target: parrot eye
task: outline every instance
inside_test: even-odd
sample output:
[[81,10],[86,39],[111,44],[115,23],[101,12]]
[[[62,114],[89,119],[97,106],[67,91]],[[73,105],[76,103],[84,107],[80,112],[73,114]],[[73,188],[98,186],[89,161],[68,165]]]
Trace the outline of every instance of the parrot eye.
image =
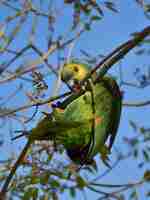
[[80,69],[76,66],[73,67],[75,68],[73,68],[75,72],[78,72],[79,70]]

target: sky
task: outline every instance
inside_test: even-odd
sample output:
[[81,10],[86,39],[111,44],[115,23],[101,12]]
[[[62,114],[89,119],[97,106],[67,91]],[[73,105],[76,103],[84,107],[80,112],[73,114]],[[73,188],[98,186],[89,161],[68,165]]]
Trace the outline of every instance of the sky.
[[[131,33],[143,30],[143,28],[149,25],[149,20],[145,18],[143,11],[140,7],[130,0],[123,1],[119,0],[116,2],[120,11],[121,12],[117,14],[106,11],[104,18],[100,22],[96,23],[92,26],[92,30],[82,35],[75,44],[72,52],[73,56],[80,58],[81,54],[80,50],[84,49],[92,55],[102,54],[106,55],[119,45],[131,38]],[[129,120],[132,120],[138,123],[139,125],[149,127],[149,113],[150,109],[149,107],[133,108],[124,107],[122,113],[121,122],[115,143],[115,147],[121,151],[126,152],[126,146],[121,139],[125,136],[131,137],[135,134],[129,124]],[[141,171],[135,167],[138,165],[136,160],[124,160],[115,169],[100,181],[103,183],[123,184],[134,180],[135,181],[140,179],[141,175]],[[138,67],[147,71],[148,60],[148,56],[144,56],[138,57],[135,55],[133,50],[121,61],[124,78],[127,81],[136,82],[136,78],[133,74],[136,68]],[[149,92],[148,94],[149,87],[142,89],[138,89],[126,87],[120,87],[124,92],[124,102],[132,102],[149,99]],[[66,8],[66,12],[59,17],[55,25],[59,24],[54,36],[57,37],[60,32],[66,32],[66,27],[70,22],[72,13],[70,12],[69,8]],[[36,44],[41,49],[45,50],[45,40],[43,36],[45,31],[47,31],[46,27],[44,26],[45,22],[41,20],[39,23],[41,28],[37,33],[37,39]],[[16,49],[22,46],[25,41],[26,33],[31,25],[29,20],[24,29],[24,33],[20,34],[17,43],[12,43],[13,48]],[[12,83],[11,88],[8,84],[0,86],[0,96],[8,94],[11,90],[17,86],[18,82]],[[18,95],[15,102],[14,100],[8,102],[8,106],[10,105],[14,107],[27,100],[22,95]],[[4,144],[1,156],[3,158],[11,152],[12,146],[9,142]],[[4,16],[8,15],[8,9],[0,6],[0,24],[3,20]],[[87,200],[91,199],[95,200],[98,198],[98,194],[88,191],[86,191]],[[117,64],[109,71],[114,75],[119,75],[119,64]],[[49,86],[49,93],[52,94],[54,79],[46,78]],[[49,59],[52,64],[57,65],[57,57],[55,53]],[[143,200],[145,191],[144,187],[138,188],[138,192],[141,196],[141,199]],[[106,170],[100,163],[98,175],[102,173]],[[61,200],[69,199],[68,193],[61,196]],[[83,198],[80,191],[76,198],[78,200]],[[12,124],[13,128],[19,128],[19,124]],[[3,133],[8,131],[8,125],[6,125]],[[13,66],[15,68],[20,61],[16,61]],[[21,142],[21,148],[19,142],[19,150],[23,147]],[[2,63],[5,58],[4,56],[0,62]],[[2,130],[0,130],[0,134],[2,134]],[[32,127],[34,125],[28,125]],[[13,143],[13,149],[15,145]],[[68,52],[65,52],[66,55]]]

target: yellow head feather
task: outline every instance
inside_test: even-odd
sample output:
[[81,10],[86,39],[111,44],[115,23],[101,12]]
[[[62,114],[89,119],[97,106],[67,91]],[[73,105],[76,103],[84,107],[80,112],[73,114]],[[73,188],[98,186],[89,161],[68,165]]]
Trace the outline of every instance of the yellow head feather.
[[61,76],[62,80],[66,81],[66,82],[71,80],[75,80],[80,81],[84,79],[87,75],[89,71],[88,66],[84,65],[86,64],[74,63],[68,63],[70,64],[65,64],[62,70]]

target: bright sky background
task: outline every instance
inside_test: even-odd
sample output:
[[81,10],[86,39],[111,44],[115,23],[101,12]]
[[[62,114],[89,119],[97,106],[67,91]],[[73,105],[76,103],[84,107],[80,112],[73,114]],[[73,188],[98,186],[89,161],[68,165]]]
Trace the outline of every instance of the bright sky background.
[[[75,44],[73,51],[74,57],[80,58],[81,55],[80,50],[81,49],[85,50],[94,56],[95,55],[102,54],[106,55],[110,52],[116,47],[126,41],[130,38],[130,34],[134,32],[143,30],[143,28],[149,25],[150,21],[146,19],[143,13],[143,10],[133,2],[130,0],[126,0],[124,1],[118,0],[117,3],[120,13],[116,14],[106,11],[105,16],[103,20],[99,22],[94,24],[91,31],[84,34],[81,37]],[[115,147],[121,151],[126,151],[126,147],[121,139],[125,136],[129,136],[129,137],[134,135],[133,129],[129,125],[128,120],[132,120],[136,122],[141,126],[149,127],[149,115],[150,109],[147,105],[147,107],[133,108],[123,108],[122,116],[120,126],[115,144]],[[112,172],[99,182],[105,183],[120,184],[127,183],[131,181],[138,181],[142,175],[141,170],[136,168],[137,165],[136,160],[127,160],[121,162]],[[137,57],[134,53],[134,49],[122,60],[122,64],[124,79],[131,82],[136,82],[136,78],[132,75],[135,71],[136,67],[138,67],[145,71],[147,70],[148,56],[143,56]],[[148,91],[149,87],[142,89],[138,89],[126,87],[122,88],[125,93],[125,101],[128,102],[128,101],[132,102],[149,99],[150,95]],[[58,29],[56,35],[60,32],[65,32],[66,26],[70,23],[71,15],[72,14],[69,9],[66,9],[65,15],[60,18],[58,22]],[[44,22],[40,21],[42,29],[37,33],[38,40],[37,41],[37,46],[38,46],[45,51],[45,42],[42,36],[43,32],[47,30],[44,26]],[[0,86],[0,96],[9,93],[14,87],[15,89],[17,83],[12,83],[11,86],[6,84]],[[10,141],[8,144],[4,144],[0,158],[4,158],[7,154],[8,157],[11,149],[14,148],[16,144],[10,145]],[[13,48],[23,46],[24,40],[26,34],[25,31],[22,35],[21,33],[17,44],[13,43]],[[16,106],[22,102],[25,102],[25,99],[21,96],[15,99],[17,100],[8,102],[8,106]],[[8,9],[0,7],[0,22],[2,22],[4,16],[8,15]],[[92,199],[95,200],[99,195],[86,191],[87,199],[88,200]],[[50,61],[56,65],[57,65],[57,61],[56,54],[51,56]],[[110,71],[114,74],[119,74],[119,69],[116,64],[115,67]],[[143,200],[144,188],[143,186],[137,190],[140,194],[142,200]],[[52,80],[47,79],[49,86],[49,90],[52,95]],[[99,169],[99,174],[100,174],[107,169],[102,167],[100,162]],[[0,134],[7,134],[8,130],[6,125],[5,130],[0,130]],[[61,200],[70,199],[66,194],[61,196]],[[81,200],[83,197],[80,192],[76,199]],[[17,124],[13,124],[13,131],[19,127]],[[24,27],[24,30],[27,31],[29,27]],[[20,148],[23,148],[22,142]],[[27,25],[30,25],[30,21],[29,21]],[[2,59],[0,62],[3,63]]]

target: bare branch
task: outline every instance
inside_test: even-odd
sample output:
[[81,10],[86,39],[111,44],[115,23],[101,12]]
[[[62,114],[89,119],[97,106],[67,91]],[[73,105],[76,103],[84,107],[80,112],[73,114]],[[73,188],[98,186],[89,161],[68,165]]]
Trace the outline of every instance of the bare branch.
[[124,102],[123,105],[123,106],[132,107],[138,107],[149,106],[150,104],[150,100],[146,100],[148,101],[136,102],[130,102],[132,103],[128,102]]

